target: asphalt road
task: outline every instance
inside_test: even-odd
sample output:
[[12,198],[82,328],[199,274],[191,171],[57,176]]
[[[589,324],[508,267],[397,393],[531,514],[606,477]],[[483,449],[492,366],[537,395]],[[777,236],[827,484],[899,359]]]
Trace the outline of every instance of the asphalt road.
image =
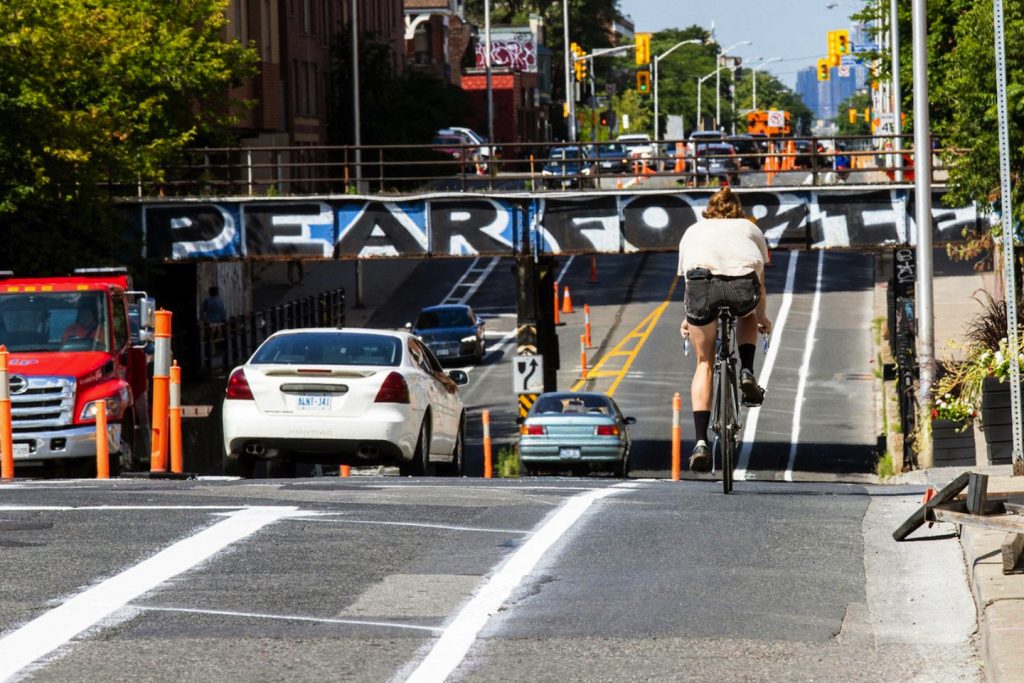
[[0,680],[80,682],[139,681],[393,681],[858,680],[979,680],[978,662],[970,638],[976,624],[958,546],[943,529],[932,530],[933,540],[896,545],[887,534],[916,504],[920,492],[839,484],[739,482],[735,496],[723,496],[714,482],[583,480],[453,480],[364,477],[268,481],[191,481],[31,482],[4,486],[0,508],[0,550],[5,579],[0,586]]
[[[636,418],[631,478],[415,479],[386,476],[236,481],[19,481],[0,488],[0,680],[65,681],[351,681],[890,680],[980,680],[974,613],[958,545],[942,527],[917,543],[894,544],[889,533],[918,505],[921,490],[868,485],[875,458],[869,357],[872,269],[868,256],[779,252],[767,274],[769,313],[777,325],[768,355],[758,352],[757,368],[769,394],[764,408],[746,413],[742,470],[734,495],[724,497],[717,481],[668,482],[672,394],[684,395],[684,454],[692,443],[688,390],[694,359],[683,355],[678,331],[683,298],[672,254],[605,256],[597,260],[597,283],[590,283],[590,257],[564,258],[559,267],[577,310],[590,303],[594,348],[588,350],[589,380],[579,378],[580,311],[563,317],[559,386],[605,390]],[[515,403],[508,359],[514,348],[514,284],[507,259],[425,261],[376,313],[370,325],[399,328],[423,306],[462,297],[488,319],[489,354],[462,393],[470,417],[469,474],[480,471],[480,410],[490,408],[497,448],[515,439]],[[487,277],[463,278],[471,264]]]

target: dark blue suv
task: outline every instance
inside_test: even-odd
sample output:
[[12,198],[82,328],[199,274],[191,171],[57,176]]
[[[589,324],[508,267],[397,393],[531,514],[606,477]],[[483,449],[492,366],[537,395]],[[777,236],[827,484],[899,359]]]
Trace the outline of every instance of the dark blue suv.
[[471,360],[475,363],[481,363],[485,353],[484,322],[480,320],[469,306],[460,304],[444,304],[425,308],[421,310],[414,325],[409,324],[413,333],[420,337],[442,363]]

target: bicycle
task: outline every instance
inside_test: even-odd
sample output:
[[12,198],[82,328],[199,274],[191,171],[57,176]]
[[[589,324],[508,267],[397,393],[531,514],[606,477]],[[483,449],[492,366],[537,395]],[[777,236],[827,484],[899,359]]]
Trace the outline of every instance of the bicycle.
[[[735,341],[735,315],[729,306],[721,306],[718,313],[717,333],[710,426],[714,436],[711,446],[713,468],[715,462],[721,462],[723,491],[727,495],[733,490],[733,472],[736,462],[737,446],[742,425],[739,421],[740,395],[736,365],[737,357]],[[687,336],[684,343],[685,353],[689,354],[689,340]],[[768,337],[763,337],[763,349],[767,351]]]
[[712,444],[712,462],[720,459],[722,470],[723,493],[728,494],[733,490],[733,476],[738,438],[742,426],[739,422],[739,411],[740,405],[734,336],[735,316],[730,307],[719,307],[717,347],[714,369],[712,408],[710,419],[710,426],[715,435]]

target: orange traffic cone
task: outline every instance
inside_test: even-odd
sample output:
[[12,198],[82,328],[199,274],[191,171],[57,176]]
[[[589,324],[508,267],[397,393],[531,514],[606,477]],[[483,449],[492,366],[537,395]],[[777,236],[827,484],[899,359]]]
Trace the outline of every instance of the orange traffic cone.
[[574,312],[573,306],[571,298],[571,294],[568,286],[566,286],[564,290],[564,294],[562,302],[562,307],[561,312],[565,314],[575,313]]
[[622,190],[623,186],[622,178],[620,177],[616,179],[616,186],[615,186],[617,190]]

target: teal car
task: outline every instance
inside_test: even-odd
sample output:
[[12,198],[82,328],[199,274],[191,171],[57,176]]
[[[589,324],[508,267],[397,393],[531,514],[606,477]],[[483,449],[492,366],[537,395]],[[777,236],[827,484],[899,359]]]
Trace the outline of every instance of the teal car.
[[540,395],[525,418],[519,417],[520,433],[518,444],[521,474],[528,475],[544,469],[571,470],[577,474],[597,470],[609,471],[624,477],[628,475],[630,442],[628,426],[637,423],[634,417],[625,417],[613,399],[601,393],[583,392],[548,392]]

